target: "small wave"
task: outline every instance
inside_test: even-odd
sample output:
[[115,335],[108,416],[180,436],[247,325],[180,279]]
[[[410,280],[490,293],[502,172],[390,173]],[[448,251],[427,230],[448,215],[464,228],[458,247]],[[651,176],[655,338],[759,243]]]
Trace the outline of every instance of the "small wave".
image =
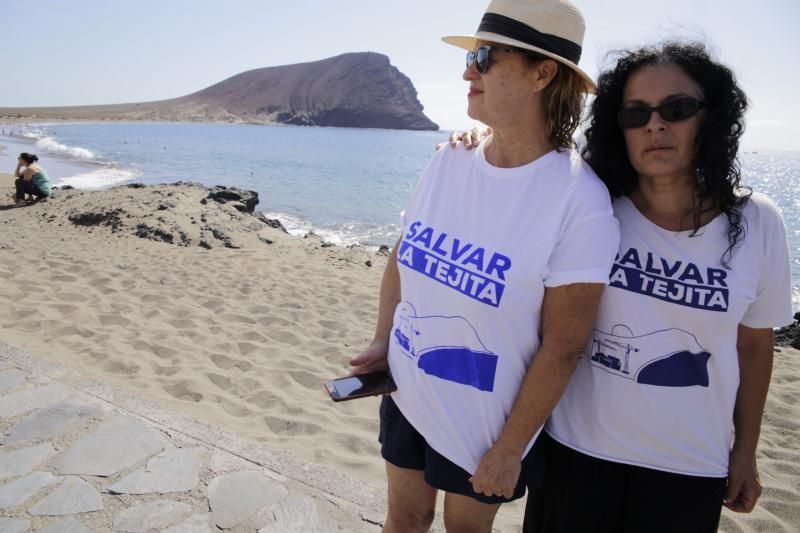
[[401,229],[395,224],[383,225],[385,226],[359,223],[340,224],[333,227],[327,227],[315,226],[308,221],[287,213],[265,212],[266,217],[280,220],[290,235],[303,236],[312,232],[324,241],[329,242],[337,246],[345,246],[358,245],[376,249],[381,245],[393,246]]
[[33,130],[22,132],[21,136],[28,139],[37,140],[44,138],[46,136],[43,131],[36,129],[38,130]]
[[35,145],[40,149],[55,154],[63,155],[75,159],[89,161],[95,161],[95,154],[91,151],[87,149],[79,147],[72,147],[59,143],[50,137],[36,137],[34,133],[25,133],[30,138],[39,138]]
[[102,168],[95,171],[79,174],[62,179],[55,184],[61,186],[68,185],[78,189],[91,190],[101,189],[131,181],[138,177],[141,173],[136,171],[116,168]]
[[264,215],[269,218],[279,220],[290,234],[296,236],[302,236],[314,230],[314,229],[310,222],[304,220],[294,216],[285,213],[271,212],[265,212]]

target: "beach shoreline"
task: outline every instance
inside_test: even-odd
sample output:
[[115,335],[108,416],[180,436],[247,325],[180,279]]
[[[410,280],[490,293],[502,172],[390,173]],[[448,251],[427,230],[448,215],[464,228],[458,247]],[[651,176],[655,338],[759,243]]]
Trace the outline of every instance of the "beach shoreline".
[[[244,209],[245,199],[220,202],[213,188],[187,183],[155,186],[122,186],[100,191],[56,190],[53,198],[21,209],[0,205],[0,323],[3,342],[54,361],[98,381],[157,403],[209,426],[221,428],[309,464],[321,465],[376,486],[383,486],[385,476],[378,443],[378,398],[335,404],[325,395],[321,381],[348,373],[347,360],[368,344],[377,311],[378,290],[387,255],[359,247],[333,247],[314,235],[291,236]],[[792,530],[800,527],[800,454],[800,374],[797,349],[777,347],[775,373],[765,416],[759,458],[765,491],[757,510],[749,516],[723,512],[722,531]],[[519,531],[524,501],[502,507],[496,526],[499,531]],[[8,199],[13,189],[13,176],[0,173],[0,193]]]

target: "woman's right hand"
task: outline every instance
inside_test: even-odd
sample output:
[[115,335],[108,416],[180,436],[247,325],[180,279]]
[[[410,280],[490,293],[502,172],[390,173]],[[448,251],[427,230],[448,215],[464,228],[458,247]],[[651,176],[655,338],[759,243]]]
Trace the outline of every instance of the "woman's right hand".
[[374,339],[366,349],[360,354],[349,361],[349,363],[353,368],[350,375],[357,375],[388,370],[388,348],[389,340],[388,339]]

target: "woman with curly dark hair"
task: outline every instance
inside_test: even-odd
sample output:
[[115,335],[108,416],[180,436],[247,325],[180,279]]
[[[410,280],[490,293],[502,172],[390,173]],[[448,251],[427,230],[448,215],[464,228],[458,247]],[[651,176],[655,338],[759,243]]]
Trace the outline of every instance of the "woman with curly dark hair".
[[761,492],[756,463],[760,423],[770,379],[773,353],[773,328],[792,322],[789,260],[785,229],[778,208],[766,197],[741,188],[737,154],[747,100],[730,70],[714,60],[700,43],[669,43],[623,53],[614,67],[600,76],[583,155],[610,190],[621,231],[621,244],[599,310],[590,345],[547,425],[547,469],[543,488],[530,497],[526,511],[526,531],[568,532],[621,531],[707,532],[717,530],[722,504],[738,513],[752,510]]

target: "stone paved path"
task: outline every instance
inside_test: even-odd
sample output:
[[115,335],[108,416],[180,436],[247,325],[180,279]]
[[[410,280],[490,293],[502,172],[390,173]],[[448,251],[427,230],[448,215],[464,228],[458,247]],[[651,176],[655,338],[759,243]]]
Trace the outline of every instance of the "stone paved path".
[[378,532],[383,515],[383,487],[370,487],[315,465],[303,465],[233,435],[200,425],[130,395],[87,380],[53,364],[0,344],[0,533],[32,531],[63,532],[106,531],[135,532],[162,531],[187,533],[220,531],[281,533],[286,532],[323,533],[345,531]]

